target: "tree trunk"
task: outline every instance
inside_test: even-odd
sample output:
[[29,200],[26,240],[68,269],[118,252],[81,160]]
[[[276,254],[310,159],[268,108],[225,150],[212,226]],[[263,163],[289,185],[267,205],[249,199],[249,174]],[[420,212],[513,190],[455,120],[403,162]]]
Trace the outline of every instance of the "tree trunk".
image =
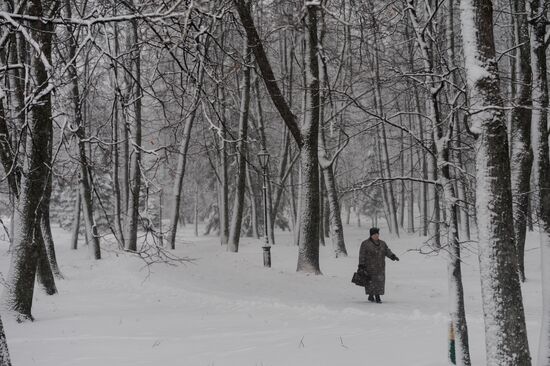
[[[414,182],[410,180],[409,185],[408,207],[407,230],[408,233],[415,233],[414,212]],[[411,176],[412,176],[415,169],[414,166],[414,151],[413,149],[414,143],[412,134],[409,134],[409,143],[410,147],[409,160],[409,168]],[[413,120],[411,116],[409,118],[409,129],[413,132]]]
[[[419,197],[420,221],[421,219],[419,234],[422,236],[428,236],[428,183],[424,182],[419,184]],[[414,102],[417,117],[417,121],[419,128],[419,137],[423,144],[424,142],[424,124],[422,120],[422,109],[419,92],[416,82],[412,86],[413,90]],[[430,178],[428,176],[426,151],[424,147],[420,146],[418,153],[422,171],[421,172],[421,178],[426,181]],[[409,66],[411,70],[415,70],[414,55],[414,47],[412,42],[409,47]],[[409,39],[409,28],[408,25],[405,29],[405,36]]]
[[470,366],[471,362],[469,350],[468,332],[465,312],[464,297],[461,270],[461,257],[460,250],[459,229],[457,217],[458,215],[458,208],[456,204],[453,200],[456,196],[453,185],[446,181],[446,199],[452,200],[446,204],[447,212],[449,245],[448,262],[449,296],[450,316],[451,320],[450,325],[450,331],[454,334],[455,344],[455,359],[457,365]]
[[332,241],[333,249],[337,258],[343,256],[343,257],[347,256],[347,252],[345,244],[343,227],[341,218],[340,207],[337,191],[336,182],[332,169],[323,169],[324,177],[327,189],[329,206],[330,208],[330,236]]
[[5,333],[2,321],[0,318],[0,366],[11,366],[11,362]]
[[338,195],[336,181],[334,174],[333,167],[335,159],[329,159],[328,152],[326,146],[325,132],[323,127],[319,128],[319,163],[321,167],[328,198],[329,210],[329,222],[330,235],[332,242],[335,257],[347,256],[347,252],[345,244],[343,227],[341,217],[340,205]]
[[318,203],[318,173],[317,150],[319,110],[319,72],[317,56],[317,23],[316,8],[319,4],[306,2],[308,30],[306,36],[309,52],[306,65],[310,85],[306,94],[309,98],[310,112],[301,130],[298,124],[296,117],[292,112],[279,87],[252,18],[247,4],[242,0],[233,0],[253,51],[265,84],[271,99],[295,140],[298,146],[302,148],[301,155],[302,184],[300,206],[300,225],[298,239],[300,246],[298,260],[298,271],[320,273],[318,261],[319,246],[318,229],[319,210]]
[[[227,124],[226,111],[225,107],[222,102],[223,112],[222,110],[223,122],[221,128],[222,138],[220,156],[221,166],[220,181],[220,189],[221,193],[219,214],[220,218],[220,241],[221,245],[227,245],[229,236],[229,197],[228,190],[229,186],[228,175],[227,150],[226,135],[227,133],[226,128]],[[222,87],[221,92],[222,98],[225,99],[225,93]]]
[[250,101],[251,73],[251,44],[248,37],[245,42],[244,53],[243,78],[243,82],[241,98],[239,126],[239,139],[237,147],[238,153],[238,159],[237,182],[233,208],[229,239],[227,249],[231,252],[238,252],[244,204],[244,198],[246,186],[246,168],[248,128],[248,122]]
[[82,188],[78,184],[76,191],[76,195],[74,211],[73,218],[73,224],[71,240],[71,249],[76,250],[78,247],[78,241],[80,225],[81,198],[82,196],[80,192]]
[[[92,198],[92,189],[90,172],[86,152],[86,147],[85,142],[86,138],[84,121],[82,113],[82,103],[78,81],[78,75],[76,67],[76,52],[78,47],[75,32],[71,27],[70,32],[71,34],[69,42],[69,53],[68,58],[73,61],[68,69],[68,73],[72,83],[70,90],[70,96],[73,102],[74,114],[74,122],[76,126],[76,134],[78,141],[79,156],[80,182],[82,198],[81,203],[82,205],[87,239],[88,237],[90,255],[93,259],[101,259],[101,253],[99,239],[93,213]],[[69,0],[65,0],[65,10],[68,18],[71,18],[72,14],[71,5]]]
[[511,180],[513,199],[513,210],[515,241],[517,249],[520,279],[525,282],[524,253],[527,222],[526,215],[529,198],[531,169],[533,160],[533,154],[531,150],[531,77],[530,52],[529,35],[525,2],[518,0],[513,0],[512,19],[514,28],[515,44],[522,44],[516,52],[518,60],[516,70],[518,83],[515,101],[516,106],[511,113]]
[[[119,173],[120,170],[119,147],[120,142],[127,145],[127,141],[120,141],[119,136],[120,125],[119,106],[120,101],[119,98],[118,64],[116,62],[112,62],[112,66],[114,73],[113,77],[114,85],[113,117],[111,129],[112,129],[112,140],[113,144],[112,149],[112,170],[114,210],[115,231],[120,248],[124,247],[124,237],[122,224],[123,220],[122,216],[122,212],[127,210],[127,205],[122,198]],[[120,49],[118,35],[118,25],[115,21],[113,25],[114,39],[114,51],[115,57],[119,57]],[[116,5],[114,8],[113,7],[116,16]],[[126,125],[122,124],[124,130]]]
[[36,277],[38,282],[42,287],[44,291],[47,295],[52,295],[57,293],[57,289],[55,283],[55,279],[49,259],[47,253],[46,246],[41,228],[41,223],[37,221],[33,234],[36,247],[38,252],[37,271]]
[[[380,177],[383,181],[386,177],[384,165],[383,161],[382,148],[381,144],[380,129],[378,125],[376,128],[375,139],[376,153],[379,171]],[[380,188],[382,193],[383,205],[383,210],[385,213],[385,219],[387,223],[389,232],[392,233],[392,221],[388,215],[391,210],[390,207],[391,204],[389,199],[388,188],[387,184],[382,184]],[[357,212],[358,210],[358,206],[354,205]],[[358,226],[360,226],[360,221],[358,218]],[[376,216],[378,213],[376,211]]]
[[191,136],[192,129],[200,101],[204,71],[203,58],[199,62],[199,74],[194,96],[185,123],[178,153],[178,160],[173,191],[173,202],[169,233],[169,245],[171,249],[175,249],[175,243],[180,210],[181,197],[183,186],[183,179],[185,175],[188,150]]
[[299,251],[297,271],[320,274],[319,259],[319,195],[318,140],[320,96],[318,53],[317,6],[306,2],[306,15],[305,19],[306,25],[305,33],[306,43],[306,75],[307,85],[306,96],[307,116],[301,130],[303,141],[301,152],[301,162],[302,178],[300,212]]
[[319,242],[321,246],[326,246],[325,241],[324,230],[325,219],[324,194],[325,189],[324,186],[324,180],[322,177],[322,170],[320,167],[319,172]]
[[[124,236],[125,242],[125,249],[131,251],[137,251],[137,241],[138,221],[141,179],[141,173],[140,169],[141,161],[141,154],[142,132],[141,128],[142,116],[142,104],[141,69],[138,28],[138,20],[135,19],[130,21],[130,35],[128,38],[132,48],[130,51],[131,63],[130,71],[134,76],[132,83],[132,93],[134,112],[134,118],[131,124],[131,135],[130,140],[133,148],[129,160],[130,166],[128,180],[129,187],[128,192],[128,202],[125,228],[126,232]],[[133,1],[131,3],[133,7]]]
[[512,212],[512,201],[506,123],[502,107],[493,33],[493,12],[491,2],[480,0],[460,0],[461,19],[466,71],[470,101],[471,131],[477,135],[475,148],[476,154],[476,207],[478,222],[478,240],[486,339],[486,361],[488,366],[507,365],[523,366],[531,365],[520,283],[517,273],[517,260],[515,247],[511,241],[514,236]]
[[[381,161],[381,170],[386,172],[381,176],[389,180],[385,185],[387,188],[387,204],[388,210],[390,231],[394,233],[399,237],[399,228],[397,216],[397,210],[395,196],[393,186],[389,156],[387,140],[385,123],[381,123],[381,130],[382,134],[381,143],[382,143],[381,150],[383,157]],[[376,104],[378,105],[379,114],[382,118],[384,111],[381,90],[379,71],[379,59],[378,50],[375,45],[374,56],[374,68],[376,80],[375,79],[376,84],[374,89],[375,91]],[[376,35],[377,30],[375,30]]]
[[[51,230],[50,216],[49,203],[49,198],[47,204],[43,202],[44,205],[42,209],[42,213],[40,223],[42,234],[44,240],[47,257],[51,270],[56,278],[62,279],[63,277],[59,268],[57,261],[54,244],[53,237]],[[51,185],[51,178],[48,184]],[[51,187],[50,192],[51,194]]]
[[194,233],[195,237],[198,237],[199,236],[198,231],[198,207],[199,193],[198,182],[196,182],[195,187],[194,207]]
[[[251,220],[252,236],[256,238],[260,238],[259,229],[259,214],[257,198],[258,197],[254,189],[257,185],[254,184],[251,177],[249,165],[247,163],[246,168],[246,178],[248,189],[248,196],[250,204],[251,212]],[[264,222],[264,230],[267,230],[267,223]]]
[[[399,220],[399,226],[404,230],[405,214],[406,190],[406,185],[405,181],[401,181],[400,186],[400,197]],[[400,164],[401,176],[404,177],[405,175],[405,158],[404,145],[405,137],[404,132],[401,128],[400,135]]]
[[[5,291],[3,299],[6,308],[14,313],[19,321],[32,319],[31,311],[35,279],[40,249],[34,237],[34,233],[40,221],[40,210],[38,210],[47,181],[43,178],[49,175],[47,164],[48,160],[47,150],[52,128],[51,99],[46,68],[36,50],[30,47],[30,55],[29,80],[33,81],[35,89],[35,100],[27,105],[26,114],[28,134],[33,137],[26,139],[26,147],[18,206],[15,215],[15,232],[12,248],[11,263],[5,286]],[[42,44],[44,54],[48,55],[51,51],[51,32],[47,32],[47,26],[41,22],[30,22],[29,32],[34,39]],[[33,0],[28,3],[27,15],[39,17],[44,16],[41,1]]]
[[[416,35],[416,40],[422,55],[425,70],[427,74],[425,81],[426,88],[430,91],[428,109],[433,131],[431,142],[431,149],[435,155],[431,157],[433,179],[437,182],[439,168],[444,194],[446,213],[444,223],[448,230],[447,238],[449,251],[448,257],[449,303],[450,319],[451,317],[450,329],[455,335],[456,364],[464,366],[471,365],[469,350],[467,327],[464,303],[464,296],[461,273],[460,244],[457,211],[457,197],[451,175],[451,142],[453,138],[453,131],[454,119],[449,119],[446,136],[443,131],[438,93],[442,86],[433,76],[434,68],[433,60],[432,39],[433,23],[428,27],[421,27],[418,20],[414,0],[408,0],[408,6],[409,16]],[[437,248],[441,246],[439,234],[440,227],[439,218],[439,198],[438,189],[435,184],[433,189],[434,195],[435,236],[434,240]],[[449,1],[449,7],[451,14],[447,14],[452,22],[452,1]],[[447,31],[452,33],[452,23],[448,27]]]
[[[272,186],[269,171],[269,165],[267,169],[268,178],[266,182],[267,190],[267,223],[264,223],[264,230],[267,230],[269,244],[275,244],[274,229],[275,217],[274,207],[272,197]],[[261,104],[260,95],[259,81],[257,77],[254,82],[254,86],[256,93],[256,106],[258,118],[259,126],[260,145],[263,150],[267,151],[267,146],[265,130],[265,125],[263,115],[263,110]],[[253,191],[253,187],[250,187],[251,192]],[[285,156],[284,161],[286,158],[286,154]]]
[[[469,212],[469,202],[467,202],[467,179],[458,177],[457,180],[457,186],[458,198],[461,203],[459,210],[460,218],[461,233],[464,237],[463,240],[470,241],[471,239],[471,233],[470,222],[471,220]],[[463,148],[461,133],[461,123],[459,118],[457,118],[455,127],[456,129],[456,144],[457,148],[456,157],[456,163],[461,169],[465,170],[465,167],[463,161],[461,148],[462,150]]]
[[540,0],[530,0],[529,5],[529,17],[532,76],[532,115],[534,164],[533,175],[534,187],[534,207],[538,221],[538,230],[541,248],[543,309],[542,314],[537,365],[542,366],[550,365],[550,259],[550,165],[548,135],[548,88],[546,50],[545,40],[547,31],[545,27],[548,23],[547,12],[547,2]]

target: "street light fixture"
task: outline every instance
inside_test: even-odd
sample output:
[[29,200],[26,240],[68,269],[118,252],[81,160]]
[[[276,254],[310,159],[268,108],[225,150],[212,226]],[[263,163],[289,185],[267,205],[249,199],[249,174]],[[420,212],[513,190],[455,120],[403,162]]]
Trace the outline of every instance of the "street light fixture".
[[260,164],[260,165],[264,172],[264,176],[267,169],[268,163],[269,163],[270,155],[266,149],[264,148],[257,154]]
[[264,267],[271,267],[271,259],[270,248],[268,234],[268,210],[267,187],[267,170],[269,162],[270,155],[264,147],[257,155],[263,172],[263,186],[264,208],[264,240],[263,253]]

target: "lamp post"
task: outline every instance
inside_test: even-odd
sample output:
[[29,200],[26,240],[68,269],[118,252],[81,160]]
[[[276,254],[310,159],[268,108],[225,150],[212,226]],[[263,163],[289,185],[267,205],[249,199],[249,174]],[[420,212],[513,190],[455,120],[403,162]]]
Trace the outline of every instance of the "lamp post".
[[263,187],[264,209],[264,238],[263,253],[264,267],[271,267],[271,258],[269,241],[268,234],[268,210],[267,187],[267,169],[269,162],[270,155],[264,147],[257,155],[263,172]]

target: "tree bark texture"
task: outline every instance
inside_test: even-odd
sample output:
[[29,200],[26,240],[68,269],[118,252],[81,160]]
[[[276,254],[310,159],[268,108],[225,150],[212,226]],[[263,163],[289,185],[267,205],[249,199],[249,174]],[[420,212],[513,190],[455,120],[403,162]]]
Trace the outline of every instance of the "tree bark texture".
[[460,0],[461,20],[465,59],[466,72],[471,114],[471,131],[477,135],[475,147],[476,151],[476,206],[478,225],[478,241],[486,340],[486,365],[491,366],[523,366],[531,364],[519,276],[517,274],[518,265],[514,241],[510,171],[510,166],[506,123],[502,109],[503,102],[501,98],[497,65],[495,61],[495,47],[493,35],[493,15],[492,2],[485,0]]
[[515,44],[522,44],[516,52],[516,77],[519,81],[516,92],[515,105],[511,112],[511,180],[513,200],[513,212],[515,239],[517,249],[520,278],[525,281],[524,253],[527,222],[526,216],[528,209],[531,170],[533,159],[533,154],[531,150],[531,83],[530,44],[525,1],[513,0],[512,19],[514,27]]
[[546,49],[545,40],[548,20],[547,15],[547,2],[542,0],[530,0],[529,5],[529,21],[532,75],[532,119],[533,137],[532,146],[534,154],[533,179],[535,188],[533,204],[539,224],[538,229],[541,248],[542,291],[543,305],[537,365],[542,366],[550,365],[550,287],[550,232],[550,165],[548,135],[548,87]]
[[297,271],[320,274],[319,259],[319,201],[318,144],[320,101],[320,92],[318,54],[317,7],[313,5],[306,5],[306,60],[306,76],[307,84],[306,97],[307,115],[301,130],[303,141],[301,152],[301,172],[302,176],[300,214],[299,250]]
[[[18,206],[15,215],[15,229],[10,266],[3,298],[4,303],[7,309],[15,314],[18,320],[22,321],[33,318],[31,313],[35,279],[40,251],[39,244],[34,237],[35,230],[39,230],[40,214],[40,203],[47,181],[44,177],[50,174],[47,167],[48,157],[47,149],[52,129],[51,108],[51,93],[48,89],[48,74],[44,64],[36,50],[30,49],[30,58],[29,77],[34,83],[34,100],[28,104],[26,111],[28,124],[27,129],[32,138],[26,139],[26,154],[24,162]],[[33,22],[29,31],[32,37],[42,43],[44,54],[48,54],[51,46],[51,33],[47,32],[46,25],[40,22]],[[44,15],[41,0],[28,1],[27,15],[40,17]]]
[[0,321],[0,366],[11,366],[11,362],[7,343],[6,338],[6,336],[1,318]]

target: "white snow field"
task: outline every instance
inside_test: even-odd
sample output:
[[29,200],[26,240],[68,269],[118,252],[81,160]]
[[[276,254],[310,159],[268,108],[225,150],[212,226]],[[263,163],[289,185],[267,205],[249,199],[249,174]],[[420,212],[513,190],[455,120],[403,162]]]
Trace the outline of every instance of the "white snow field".
[[[382,304],[368,303],[363,290],[349,281],[356,268],[359,244],[368,234],[368,227],[359,228],[346,225],[346,242],[350,257],[334,259],[329,239],[321,251],[322,276],[296,273],[297,248],[293,246],[290,233],[277,233],[277,244],[272,249],[272,269],[263,268],[261,240],[242,238],[239,254],[227,253],[215,236],[195,238],[190,227],[182,229],[175,254],[195,258],[195,263],[175,266],[155,264],[149,274],[142,260],[132,255],[103,250],[103,260],[91,261],[84,246],[77,251],[69,250],[69,233],[55,228],[58,260],[65,279],[57,282],[59,295],[46,297],[37,287],[33,309],[35,321],[17,325],[4,311],[2,315],[14,366],[49,366],[202,365],[206,366],[331,365],[446,365],[447,336],[447,274],[445,256],[421,254],[413,250],[422,247],[423,239],[415,235],[397,239],[382,230],[381,236],[400,258],[400,263],[387,260],[386,293]],[[474,365],[484,365],[484,336],[476,248],[473,244],[464,252],[463,272],[471,351]],[[537,347],[541,308],[539,248],[537,236],[529,232],[526,257],[528,279],[523,288],[532,356]],[[0,271],[5,278],[9,267],[6,241],[0,244]]]

